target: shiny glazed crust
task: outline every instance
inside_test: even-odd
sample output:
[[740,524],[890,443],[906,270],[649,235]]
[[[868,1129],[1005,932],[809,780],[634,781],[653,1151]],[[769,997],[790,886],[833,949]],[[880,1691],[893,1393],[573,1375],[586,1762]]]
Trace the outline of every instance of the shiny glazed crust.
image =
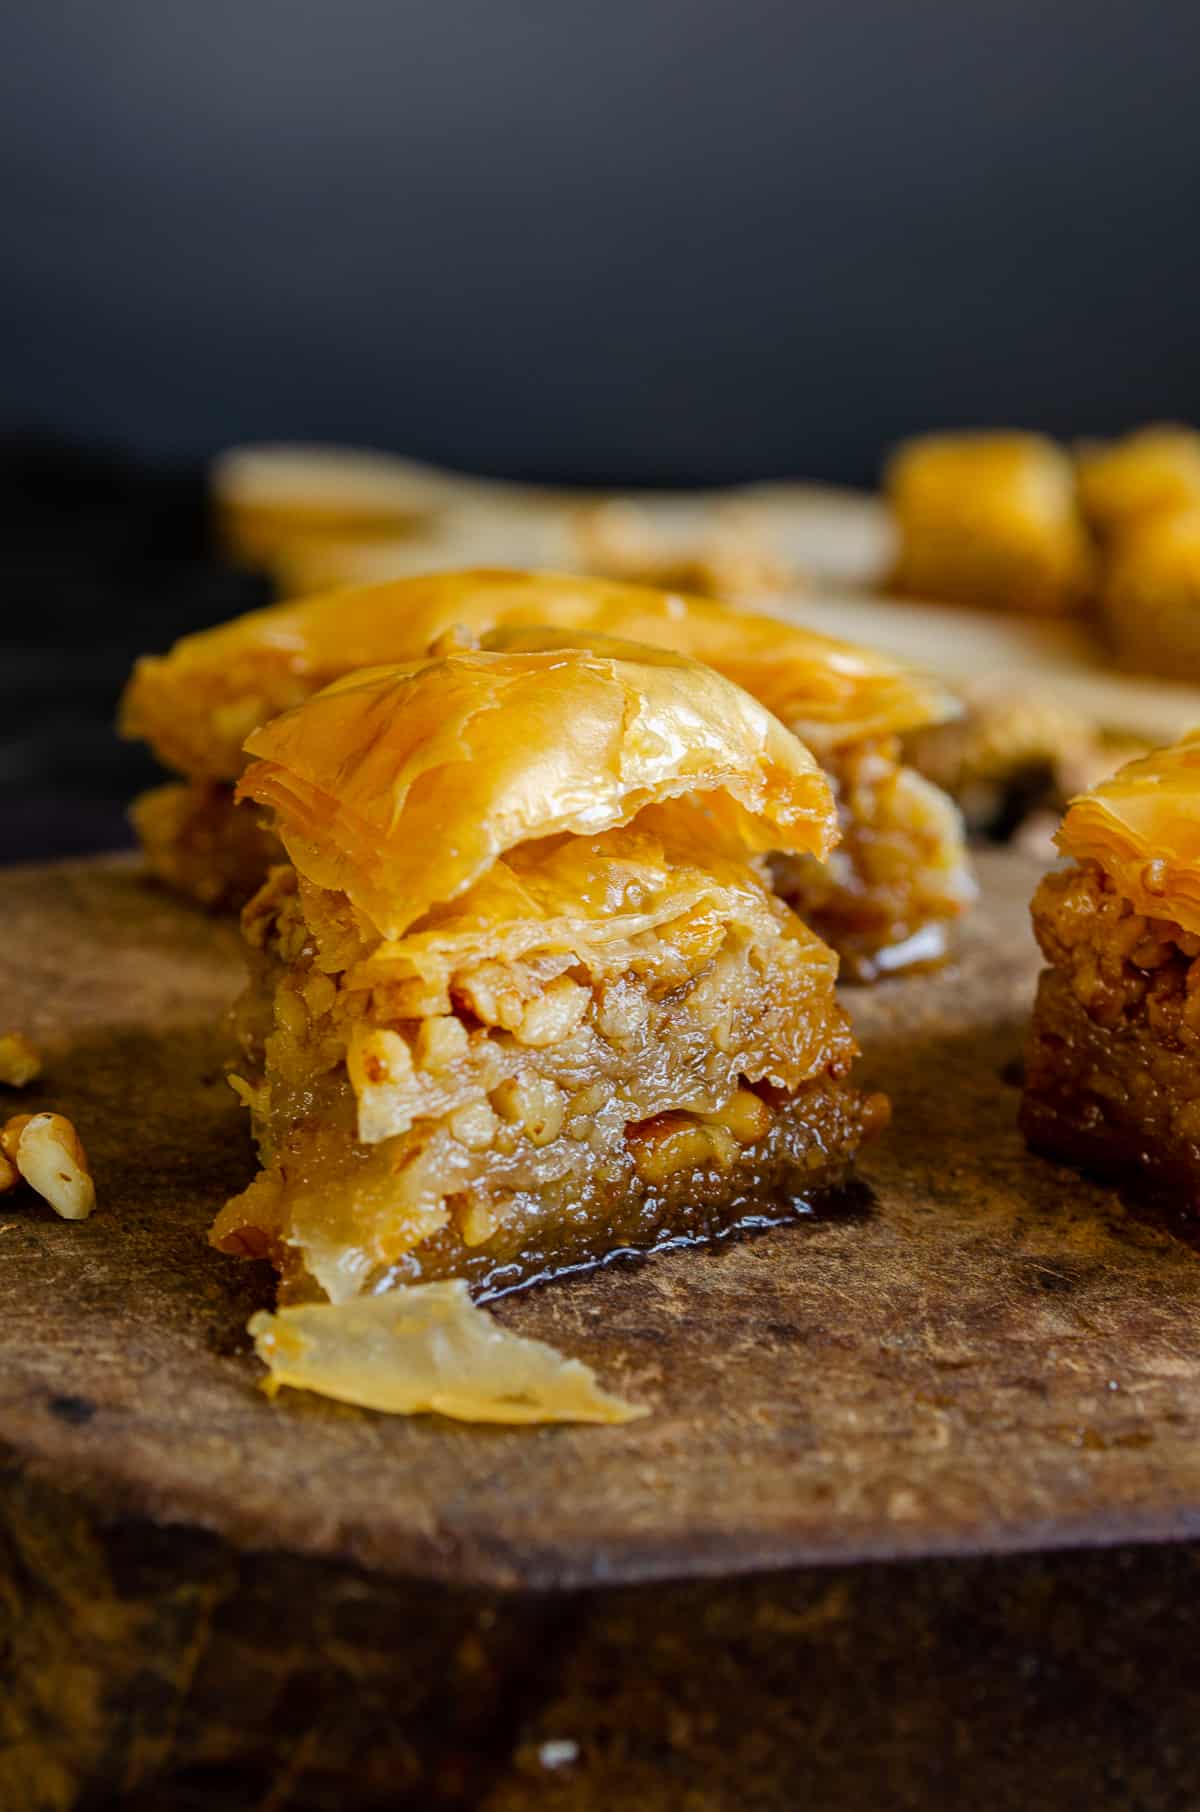
[[508,627],[539,626],[634,639],[703,661],[750,691],[819,755],[865,737],[900,733],[953,716],[958,707],[944,689],[883,656],[763,615],[737,611],[708,599],[568,575],[483,570],[431,574],[275,606],[179,641],[169,655],[142,657],[122,703],[122,733],[147,740],[166,766],[190,775],[236,780],[245,764],[243,742],[259,725],[354,669],[415,659],[456,625],[477,636]]
[[[895,735],[912,727],[947,722],[958,707],[943,691],[886,659],[775,620],[675,594],[567,576],[484,572],[433,575],[277,607],[180,643],[169,656],[141,661],[123,704],[125,731],[148,736],[164,759],[189,771],[237,776],[246,760],[240,744],[260,719],[303,701],[324,681],[401,652],[421,654],[432,639],[458,623],[497,647],[548,646],[544,623],[563,640],[620,632],[702,659],[754,694],[813,747],[838,789],[843,846],[827,876],[792,877],[788,892],[802,912],[811,901],[824,934],[846,957],[847,972],[864,977],[917,942],[927,957],[947,942],[948,925],[973,898],[961,824],[945,799],[923,787],[893,752]],[[175,858],[160,835],[147,851],[154,867],[197,897],[243,894],[240,870],[224,861],[240,844],[232,830],[228,838],[208,837],[214,872],[198,872],[191,843]],[[886,785],[862,785],[860,775],[884,762],[892,776]]]
[[1174,744],[1128,762],[1107,780],[1072,801],[1056,839],[1062,852],[1077,861],[1095,863],[1135,913],[1175,922],[1191,933],[1200,933],[1200,730]]
[[686,810],[702,812],[711,841],[762,853],[774,848],[824,857],[837,837],[835,806],[827,781],[806,749],[749,695],[700,663],[636,644],[574,636],[566,648],[506,651],[457,649],[419,661],[352,674],[250,736],[247,751],[257,757],[239,784],[239,794],[273,810],[283,844],[298,870],[316,884],[344,892],[382,937],[397,938],[431,905],[456,897],[510,847],[565,831],[583,834],[620,826],[648,806],[686,798]]

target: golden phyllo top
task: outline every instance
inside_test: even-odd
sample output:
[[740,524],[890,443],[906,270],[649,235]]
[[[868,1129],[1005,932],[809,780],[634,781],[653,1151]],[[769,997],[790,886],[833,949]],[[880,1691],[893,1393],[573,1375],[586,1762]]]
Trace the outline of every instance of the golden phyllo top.
[[353,669],[418,658],[433,642],[457,624],[476,636],[507,627],[533,625],[617,636],[673,650],[714,666],[753,694],[821,754],[864,737],[897,734],[954,716],[958,707],[945,691],[888,658],[771,617],[680,594],[577,576],[484,569],[435,573],[270,607],[180,641],[168,655],[140,660],[122,703],[123,732],[146,739],[166,763],[189,775],[235,779],[244,765],[243,741],[257,726]]
[[299,873],[321,887],[343,891],[382,938],[398,938],[433,906],[457,898],[511,848],[564,833],[593,836],[631,821],[646,808],[673,802],[676,813],[705,812],[714,845],[758,853],[773,848],[826,856],[836,837],[836,813],[828,785],[808,751],[755,700],[713,670],[678,655],[603,638],[594,647],[508,652],[464,648],[348,675],[249,736],[246,751],[255,758],[238,792],[274,810],[280,835]]
[[1072,801],[1056,839],[1064,853],[1078,860],[1094,860],[1139,913],[1176,922],[1192,932],[1200,933],[1200,728],[1178,742],[1128,763],[1108,780]]

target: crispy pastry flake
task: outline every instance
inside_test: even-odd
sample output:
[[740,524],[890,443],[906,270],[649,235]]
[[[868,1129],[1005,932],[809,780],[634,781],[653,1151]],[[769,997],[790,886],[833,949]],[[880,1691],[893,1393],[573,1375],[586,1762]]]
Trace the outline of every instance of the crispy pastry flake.
[[266,1386],[271,1395],[286,1385],[389,1414],[433,1412],[461,1421],[512,1424],[563,1422],[621,1424],[649,1413],[602,1388],[590,1368],[545,1343],[510,1333],[472,1301],[465,1281],[451,1279],[334,1304],[304,1304],[255,1315],[248,1324],[258,1355],[271,1370]]
[[[436,902],[455,899],[508,849],[528,840],[570,833],[594,835],[627,823],[644,808],[688,795],[703,801],[716,834],[732,835],[748,850],[784,849],[824,856],[835,841],[833,803],[826,780],[807,751],[753,699],[709,668],[650,648],[629,649],[618,659],[600,638],[591,652],[574,637],[570,648],[551,652],[469,652],[350,675],[248,737],[247,751],[258,758],[242,780],[238,793],[274,810],[285,847],[300,874],[322,887],[341,890],[385,938],[396,938]],[[454,798],[453,835],[447,835],[446,803]]]
[[[230,788],[246,763],[241,745],[263,723],[359,668],[418,660],[448,637],[510,651],[596,644],[596,636],[629,639],[708,665],[752,695],[814,751],[838,793],[843,846],[831,870],[809,860],[787,869],[788,902],[841,952],[849,976],[902,966],[907,951],[948,946],[950,928],[974,896],[960,822],[948,801],[931,793],[903,763],[901,735],[954,717],[959,707],[944,689],[888,659],[772,617],[736,610],[708,599],[569,575],[481,570],[430,574],[276,607],[180,642],[168,656],[140,661],[123,703],[123,728],[148,738],[164,761],[193,776],[190,788],[151,794],[138,816],[148,862],[195,898],[229,899],[245,893],[244,872],[266,840],[248,806],[235,813]],[[671,682],[660,658],[644,656],[648,692],[658,715]],[[245,823],[221,830],[221,813]]]
[[672,650],[715,667],[754,695],[819,754],[869,736],[898,734],[956,715],[959,707],[946,689],[883,655],[762,614],[733,610],[712,600],[574,575],[479,569],[429,574],[269,607],[179,641],[168,655],[141,658],[122,701],[121,731],[148,741],[166,765],[191,776],[236,780],[245,765],[242,743],[259,725],[354,669],[417,659],[445,632],[458,624],[476,635],[511,627],[541,626],[610,635]]
[[1200,933],[1200,733],[1199,729],[1177,743],[1128,763],[1109,779],[1072,801],[1056,840],[1063,853],[1077,861],[1095,861],[1135,911],[1153,917],[1173,920],[1190,932]]

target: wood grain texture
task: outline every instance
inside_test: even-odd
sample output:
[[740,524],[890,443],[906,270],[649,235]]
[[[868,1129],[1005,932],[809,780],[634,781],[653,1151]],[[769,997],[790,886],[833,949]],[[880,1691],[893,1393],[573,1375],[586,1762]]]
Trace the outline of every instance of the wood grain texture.
[[893,1093],[895,1126],[863,1165],[869,1200],[721,1247],[629,1263],[504,1301],[503,1319],[585,1356],[655,1413],[627,1429],[506,1431],[387,1419],[294,1394],[268,1404],[243,1326],[272,1290],[270,1274],[211,1253],[202,1236],[216,1205],[253,1165],[241,1112],[222,1078],[221,1012],[241,980],[237,933],[155,893],[121,860],[0,875],[0,1019],[33,1035],[48,1057],[45,1081],[10,1105],[56,1105],[76,1117],[92,1154],[102,1205],[87,1224],[66,1225],[28,1194],[0,1201],[0,1812],[349,1812],[580,1812],[636,1805],[648,1812],[790,1812],[798,1804],[905,1811],[1174,1812],[1198,1802],[1196,1545],[1158,1539],[1200,1532],[1200,1363],[1195,1335],[1200,1259],[1182,1229],[1127,1211],[1113,1194],[1026,1155],[1016,1132],[1013,1075],[1037,964],[1024,911],[1036,872],[1016,858],[984,862],[985,899],[954,971],[853,996],[870,1078]]
[[1016,1131],[1013,1080],[1036,962],[1024,910],[1036,873],[1017,857],[985,863],[985,897],[955,970],[854,996],[868,1076],[894,1096],[894,1128],[863,1165],[869,1205],[702,1250],[624,1264],[505,1300],[497,1311],[508,1324],[561,1345],[654,1412],[626,1429],[497,1430],[382,1417],[290,1392],[268,1403],[243,1328],[271,1291],[267,1273],[210,1252],[202,1235],[217,1205],[253,1168],[242,1112],[222,1079],[221,1010],[240,983],[235,932],[153,892],[123,860],[3,875],[3,1017],[46,1049],[47,1073],[20,1105],[53,1104],[75,1117],[92,1156],[101,1207],[85,1225],[64,1224],[27,1192],[0,1201],[0,1446],[23,1472],[116,1512],[208,1531],[236,1545],[351,1562],[372,1572],[490,1588],[557,1588],[841,1561],[1143,1540],[1200,1533],[1200,1258],[1171,1228],[1130,1214],[1112,1193],[1026,1154]]
[[549,1594],[467,1591],[375,1576],[325,1560],[241,1551],[216,1537],[129,1521],[90,1522],[79,1501],[25,1480],[4,1495],[0,1535],[0,1803],[5,1812],[453,1812],[786,1812],[813,1805],[837,1812],[1190,1812],[1200,1801],[1197,1551],[1191,1544],[859,1566]]

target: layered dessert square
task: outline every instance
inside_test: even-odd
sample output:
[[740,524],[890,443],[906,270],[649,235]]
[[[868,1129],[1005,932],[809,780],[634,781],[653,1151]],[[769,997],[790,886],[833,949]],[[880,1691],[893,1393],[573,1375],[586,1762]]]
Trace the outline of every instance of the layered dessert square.
[[210,472],[213,508],[218,537],[231,561],[276,573],[286,570],[289,560],[306,552],[316,557],[322,549],[391,542],[424,529],[447,504],[453,485],[447,475],[392,454],[354,448],[302,443],[257,443],[229,448],[216,459]]
[[1074,470],[1069,455],[1043,436],[1017,432],[936,433],[903,443],[890,462],[884,479],[898,543],[891,583],[907,594],[920,598],[1042,614],[1065,614],[1085,606],[1093,585],[1093,557],[1087,530],[1077,502]]
[[244,1062],[237,1086],[251,1111],[263,1169],[222,1212],[211,1235],[221,1250],[273,1260],[286,1297],[345,1299],[398,1284],[461,1277],[486,1294],[629,1249],[711,1236],[743,1220],[777,1217],[844,1179],[858,1146],[887,1120],[887,1102],[853,1085],[854,1040],[834,992],[837,958],[772,892],[761,863],[768,849],[824,856],[837,832],[831,790],[809,753],[753,699],[713,671],[681,658],[604,639],[593,647],[450,651],[346,678],[254,733],[241,791],[271,813],[289,861],[277,867],[243,915],[254,972],[238,1015]]
[[1057,839],[1072,865],[1045,877],[1033,898],[1033,924],[1048,965],[1040,977],[1029,1043],[1020,1123],[1033,1149],[1103,1175],[1146,1182],[1200,1207],[1200,903],[1200,733],[1128,764],[1110,779],[1072,802]]
[[1200,499],[1188,506],[1138,517],[1122,530],[1108,561],[1101,597],[1102,616],[1109,643],[1121,664],[1135,671],[1195,682],[1200,676]]
[[[137,815],[148,860],[158,876],[209,902],[244,895],[246,837],[216,834],[220,810],[234,814],[233,789],[245,764],[242,742],[256,728],[355,668],[415,658],[456,626],[476,636],[527,626],[630,638],[704,661],[757,697],[813,750],[836,788],[842,840],[831,860],[781,861],[776,881],[801,915],[842,954],[845,973],[864,979],[945,955],[953,925],[974,896],[959,814],[946,796],[903,761],[901,737],[954,716],[957,704],[943,689],[886,658],[773,618],[672,592],[562,575],[485,570],[433,574],[273,607],[179,642],[167,656],[142,659],[127,690],[122,713],[124,733],[145,738],[162,761],[186,778]],[[179,826],[178,849],[169,834],[172,819]]]
[[1116,441],[1084,443],[1076,453],[1078,491],[1085,515],[1097,538],[1107,546],[1117,543],[1128,529],[1153,516],[1188,508],[1200,508],[1200,432],[1193,428],[1170,424],[1150,424]]

